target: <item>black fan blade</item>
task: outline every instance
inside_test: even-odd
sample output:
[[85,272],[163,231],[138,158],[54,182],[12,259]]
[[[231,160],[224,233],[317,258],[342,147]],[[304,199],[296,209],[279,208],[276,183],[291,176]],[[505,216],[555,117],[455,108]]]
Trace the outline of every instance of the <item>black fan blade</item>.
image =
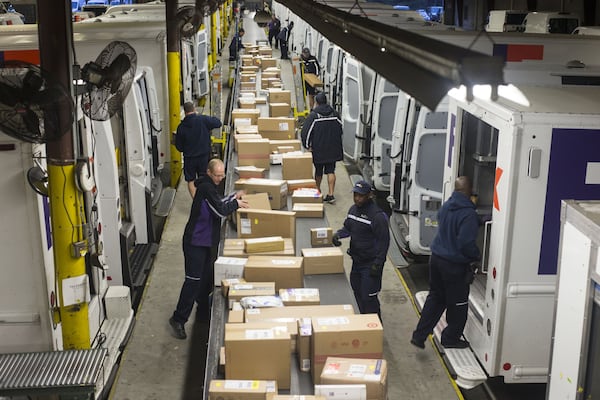
[[14,107],[18,103],[20,98],[19,93],[17,89],[10,85],[0,81],[0,102],[10,107]]
[[40,74],[33,70],[28,70],[23,79],[23,91],[26,99],[30,96],[34,96],[44,85],[44,81],[43,77],[39,75]]
[[24,112],[20,112],[24,123],[26,127],[29,131],[32,138],[38,137],[40,140],[42,135],[40,129],[40,119],[36,113],[32,109],[27,108]]
[[111,93],[114,93],[118,90],[122,80],[123,75],[128,71],[131,66],[130,62],[129,57],[124,54],[120,54],[111,64],[107,69],[106,72],[107,79],[110,83],[111,89]]

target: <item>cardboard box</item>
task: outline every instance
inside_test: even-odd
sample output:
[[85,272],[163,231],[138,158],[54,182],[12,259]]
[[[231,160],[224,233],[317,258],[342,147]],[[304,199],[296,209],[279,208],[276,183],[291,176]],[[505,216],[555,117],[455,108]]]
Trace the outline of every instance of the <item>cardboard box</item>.
[[210,381],[209,392],[209,400],[267,400],[272,399],[277,392],[277,386],[275,381],[243,380],[229,380],[213,379]]
[[269,102],[269,116],[272,117],[289,117],[291,109],[290,108],[290,104],[288,103],[275,103]]
[[275,211],[252,209],[239,209],[236,211],[237,223],[238,237],[243,238],[273,236],[280,236],[295,239],[295,232],[296,228],[295,213],[286,211]]
[[242,73],[243,72],[252,72],[257,73],[259,69],[257,66],[251,65],[242,65],[240,68]]
[[377,314],[356,314],[333,317],[312,317],[312,374],[314,383],[319,385],[322,370],[328,357],[341,356],[345,357],[369,359],[383,359],[383,328]]
[[322,87],[323,83],[319,77],[315,74],[309,73],[304,73],[304,80],[306,83],[314,88]]
[[[270,152],[278,151],[280,147],[292,147],[293,152],[294,151],[300,151],[301,149],[301,141],[297,139],[288,139],[284,140],[270,140]],[[282,152],[280,151],[280,153],[284,153]]]
[[249,324],[226,324],[224,339],[226,356],[225,375],[227,379],[243,379],[276,380],[278,388],[290,389],[291,373],[291,339],[290,334],[287,330],[280,327],[260,329]]
[[[251,179],[239,180],[236,183],[236,190],[244,189],[248,194],[261,193],[267,193],[273,210],[278,210],[287,206],[287,194],[288,190],[286,181],[282,180],[271,179],[249,178]],[[282,234],[281,237],[293,237],[295,236]],[[259,235],[262,236],[277,236],[277,234],[272,235]]]
[[308,248],[302,249],[302,254],[304,258],[304,275],[319,274],[344,273],[343,256],[342,250],[338,247],[330,247],[326,248]]
[[261,168],[269,169],[269,139],[246,139],[244,140],[238,140],[238,165],[243,166],[253,166]]
[[352,385],[315,385],[315,394],[319,395],[323,395],[327,397],[327,399],[344,400],[367,400],[366,395],[366,385]]
[[323,203],[297,203],[293,205],[292,211],[296,213],[296,218],[323,218],[324,214],[324,207]]
[[287,140],[296,139],[295,122],[294,118],[278,117],[259,117],[257,120],[258,129],[260,134],[265,138],[272,140]]
[[273,296],[276,294],[275,290],[275,286],[274,282],[246,282],[230,285],[228,293],[228,300],[232,302],[241,300],[243,297],[258,296]]
[[220,286],[223,279],[239,278],[243,277],[243,270],[247,260],[246,258],[218,257],[214,264],[214,286]]
[[311,350],[312,328],[312,323],[311,318],[305,317],[297,320],[298,330],[296,338],[296,351],[300,370],[304,372],[309,372],[311,368]]
[[240,82],[256,82],[257,74],[254,72],[241,71],[240,76]]
[[266,57],[262,57],[261,63],[261,67],[263,70],[267,68],[276,67],[277,67],[277,60],[276,58]]
[[247,124],[249,125],[239,125],[235,127],[235,130],[236,136],[239,134],[249,134],[258,135],[258,127],[257,125],[253,125]]
[[238,99],[239,107],[242,109],[255,109],[256,107],[256,102],[255,98],[245,97],[241,97]]
[[288,194],[292,194],[295,190],[305,188],[317,188],[315,179],[296,179],[294,180],[289,180],[287,181],[288,187]]
[[350,358],[328,357],[322,370],[320,378],[322,384],[364,384],[366,387],[366,395],[367,400],[387,400],[387,364],[385,359],[366,359]]
[[245,244],[245,252],[250,254],[251,253],[257,253],[271,251],[284,251],[284,239],[280,236],[270,236],[272,237],[250,238],[244,240]]
[[256,82],[240,82],[240,86],[241,90],[256,90],[257,86]]
[[228,312],[228,323],[243,323],[244,321],[244,310],[239,302],[234,302],[231,304],[231,308]]
[[217,370],[220,375],[221,373],[221,376],[224,376],[225,370],[225,350],[224,346],[222,346],[220,347],[219,356],[219,362]]
[[286,180],[309,179],[313,178],[313,162],[312,153],[308,152],[290,152],[284,154],[282,160],[282,177]]
[[272,54],[272,50],[271,47],[266,46],[262,46],[258,48],[259,52],[259,55],[264,56],[271,58]]
[[295,205],[297,203],[310,203],[319,204],[323,202],[323,198],[321,193],[318,189],[314,188],[300,188],[302,189],[297,189],[293,191],[292,198],[292,205]]
[[331,227],[323,227],[319,228],[310,228],[311,238],[311,246],[315,247],[324,246],[332,246],[332,241],[333,231]]
[[275,152],[269,155],[270,164],[273,165],[280,165],[282,164],[283,154],[282,154]]
[[231,116],[232,120],[234,120],[238,118],[249,118],[251,123],[249,124],[253,125],[257,125],[259,116],[260,116],[260,110],[258,109],[243,109],[237,108],[232,110]]
[[276,150],[278,152],[284,154],[282,153],[286,153],[295,151],[297,150],[293,147],[295,146],[278,146]]
[[275,289],[280,292],[285,288],[301,288],[304,286],[303,279],[303,261],[302,257],[268,256],[250,255],[245,266],[245,273],[244,277],[248,282],[257,281],[264,281],[271,280],[275,282]]
[[[260,168],[253,166],[236,166],[235,171],[241,179],[256,178],[265,178],[265,168]],[[262,208],[261,206],[257,208]],[[268,201],[268,194],[267,199]],[[251,207],[254,208],[256,207]]]
[[302,285],[300,287],[292,286],[288,286],[278,289],[276,286],[276,290],[278,290],[280,299],[281,299],[285,306],[293,306],[316,305],[320,304],[319,288],[303,288]]
[[245,283],[245,279],[241,278],[226,278],[228,279],[223,279],[221,282],[221,290],[224,297],[227,297],[230,286],[241,283]]
[[291,104],[291,90],[271,89],[269,90],[268,91],[268,99],[270,103],[284,103]]
[[265,73],[271,74],[269,73],[275,73],[276,75],[276,77],[281,77],[281,68],[279,67],[267,67],[262,70],[263,75]]
[[254,194],[244,194],[241,199],[248,202],[250,207],[249,208],[255,209],[259,209],[270,210],[271,208],[269,200],[267,193],[258,193]]
[[[238,151],[238,145],[239,141],[244,141],[261,140],[263,139],[261,135],[257,133],[251,134],[244,133],[240,133],[238,134],[233,135],[234,141],[234,149],[237,153]],[[254,125],[248,125],[248,127],[252,127]]]
[[261,89],[263,90],[267,90],[270,88],[276,87],[278,83],[281,83],[280,78],[270,77],[261,77]]
[[[226,238],[224,241],[223,252],[223,256],[232,257],[247,257],[250,255],[244,251],[244,238]],[[295,251],[294,242],[292,238],[284,238],[284,251],[270,251],[262,253],[258,253],[255,255],[289,256],[295,256]]]

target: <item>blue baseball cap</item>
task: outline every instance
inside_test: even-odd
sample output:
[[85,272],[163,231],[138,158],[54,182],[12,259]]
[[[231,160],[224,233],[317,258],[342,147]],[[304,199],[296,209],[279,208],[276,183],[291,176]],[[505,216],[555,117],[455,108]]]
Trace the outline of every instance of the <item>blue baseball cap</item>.
[[371,193],[372,189],[371,185],[367,182],[363,180],[357,182],[354,186],[352,190],[352,192],[357,193],[364,195]]

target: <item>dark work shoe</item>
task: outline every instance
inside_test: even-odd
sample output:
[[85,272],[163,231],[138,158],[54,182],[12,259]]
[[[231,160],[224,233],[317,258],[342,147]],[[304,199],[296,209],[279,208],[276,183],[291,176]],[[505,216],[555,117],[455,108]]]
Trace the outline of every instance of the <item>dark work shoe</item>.
[[323,201],[328,203],[331,204],[335,204],[335,197],[332,195],[326,195]]
[[442,343],[442,346],[447,349],[462,349],[467,348],[469,347],[469,343],[468,341],[459,339],[457,342],[448,343],[446,344]]
[[187,338],[186,332],[185,331],[184,324],[179,323],[177,322],[171,317],[169,320],[169,324],[171,328],[171,332],[172,336],[178,339],[182,340]]
[[420,349],[424,349],[425,347],[425,346],[424,342],[420,342],[413,338],[411,338],[410,343],[414,346]]

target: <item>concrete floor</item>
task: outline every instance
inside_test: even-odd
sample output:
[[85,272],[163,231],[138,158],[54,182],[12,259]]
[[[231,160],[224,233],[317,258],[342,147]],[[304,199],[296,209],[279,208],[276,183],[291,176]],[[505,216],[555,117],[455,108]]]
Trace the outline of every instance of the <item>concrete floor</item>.
[[[185,182],[179,185],[172,212],[166,224],[159,250],[138,311],[134,332],[124,352],[116,380],[110,398],[115,400],[193,399],[200,399],[203,395],[203,369],[205,360],[208,328],[207,324],[189,322],[186,326],[188,340],[177,340],[171,336],[167,320],[171,315],[176,304],[183,279],[183,254],[181,248],[181,240],[183,229],[188,217],[191,201]],[[418,318],[411,295],[406,289],[398,269],[400,263],[397,257],[390,257],[397,251],[391,248],[384,270],[383,286],[380,296],[384,326],[384,356],[388,363],[389,400],[404,399],[446,399],[463,398],[447,371],[437,351],[428,343],[425,350],[418,350],[408,343]],[[336,167],[337,183],[335,193],[337,201],[335,205],[326,204],[326,219],[334,230],[340,228],[352,203],[351,180],[344,165],[341,161]],[[265,31],[257,26],[250,18],[244,18],[245,41],[254,43],[256,39],[266,39]],[[289,60],[282,60],[281,65],[285,88],[289,88],[293,85],[291,64]],[[351,265],[350,259],[346,255],[345,264],[347,272]],[[346,239],[343,243],[344,251],[349,243]],[[278,52],[274,50],[274,57],[278,57]]]

